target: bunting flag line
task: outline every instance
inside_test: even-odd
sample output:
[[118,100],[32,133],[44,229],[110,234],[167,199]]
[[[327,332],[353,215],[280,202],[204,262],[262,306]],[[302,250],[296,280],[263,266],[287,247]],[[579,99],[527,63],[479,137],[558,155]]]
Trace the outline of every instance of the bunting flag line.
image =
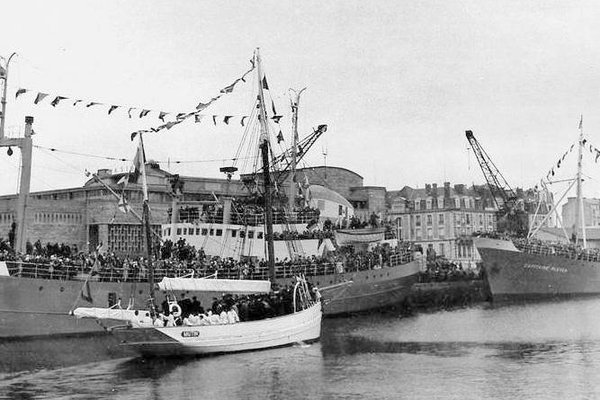
[[263,89],[268,90],[269,90],[269,87],[267,81],[266,76],[263,76],[262,84],[263,88]]
[[108,116],[109,115],[115,110],[119,107],[115,105],[113,105],[109,108],[108,112]]
[[195,123],[200,123],[202,120],[204,116],[200,114],[196,114],[195,117]]
[[277,143],[279,144],[280,142],[284,141],[284,138],[281,130],[280,130],[277,136]]
[[245,119],[249,117],[246,116],[244,116],[242,117],[240,122],[241,126],[245,126],[244,123]]
[[72,105],[75,106],[79,103],[83,102],[83,100],[78,99],[74,101]]
[[15,95],[15,99],[19,97],[19,95],[23,94],[27,92],[27,89],[18,89]]
[[229,120],[233,117],[231,116],[225,116],[223,120],[224,123],[228,125],[229,124]]
[[164,119],[167,114],[167,113],[162,111],[159,113],[159,117],[158,118],[162,121],[164,122]]

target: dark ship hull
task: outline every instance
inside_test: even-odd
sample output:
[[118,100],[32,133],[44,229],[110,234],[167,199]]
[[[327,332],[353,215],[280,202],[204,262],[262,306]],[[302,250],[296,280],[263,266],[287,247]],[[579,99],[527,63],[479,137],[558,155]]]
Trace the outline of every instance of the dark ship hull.
[[[129,299],[133,297],[136,307],[142,307],[148,297],[148,284],[127,282],[126,283],[89,281],[87,285],[82,280],[66,280],[0,276],[0,338],[32,338],[56,335],[63,336],[100,332],[105,329],[93,319],[77,319],[68,313],[76,307],[106,307],[120,298],[122,306],[126,307]],[[402,302],[409,293],[412,284],[416,282],[420,266],[420,261],[412,261],[401,265],[370,270],[322,275],[307,276],[307,280],[319,287],[325,288],[322,293],[324,314],[329,316],[367,311],[390,306]],[[210,305],[213,297],[220,297],[223,293],[202,293],[197,296],[199,301],[205,306]],[[289,278],[279,278],[275,281],[281,285],[290,284]],[[334,288],[326,289],[327,285]],[[163,298],[159,295],[159,301]]]
[[498,239],[479,238],[474,241],[482,260],[486,278],[494,302],[534,301],[600,295],[600,262],[580,259],[542,251],[538,254],[519,251],[511,242]]

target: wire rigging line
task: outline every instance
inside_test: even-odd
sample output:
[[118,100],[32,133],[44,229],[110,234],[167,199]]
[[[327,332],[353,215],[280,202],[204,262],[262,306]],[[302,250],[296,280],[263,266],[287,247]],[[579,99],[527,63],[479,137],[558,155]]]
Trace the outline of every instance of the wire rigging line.
[[[117,161],[131,162],[134,160],[130,158],[121,158],[105,156],[87,153],[76,152],[64,150],[60,150],[55,148],[51,148],[37,145],[34,145],[35,148],[49,152],[53,152],[74,155],[84,157]],[[232,158],[218,159],[200,160],[171,160],[167,161],[163,160],[155,160],[158,162],[168,162],[176,164],[195,163],[223,162],[228,161],[236,161],[242,158],[238,157]]]

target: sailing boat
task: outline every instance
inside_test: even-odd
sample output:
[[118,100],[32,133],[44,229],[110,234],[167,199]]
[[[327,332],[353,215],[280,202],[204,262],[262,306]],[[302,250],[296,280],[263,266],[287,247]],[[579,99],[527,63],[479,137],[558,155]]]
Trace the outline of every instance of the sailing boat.
[[[275,317],[250,321],[236,321],[235,318],[227,323],[211,323],[204,325],[188,324],[184,326],[165,324],[158,318],[155,297],[154,278],[152,264],[152,248],[146,180],[144,168],[142,168],[142,181],[144,193],[143,217],[148,254],[150,296],[149,309],[123,312],[119,310],[88,308],[78,308],[73,311],[75,316],[122,322],[109,328],[113,333],[123,339],[123,344],[134,349],[144,356],[167,356],[212,354],[262,349],[318,340],[320,336],[322,312],[318,290],[310,290],[306,280],[297,276],[293,291],[293,307],[291,313]],[[170,293],[178,291],[238,293],[269,293],[271,289],[271,281],[258,281],[197,278],[164,278],[159,287]],[[266,231],[268,253],[268,262],[271,280],[275,277],[274,261],[269,158],[270,146],[266,124],[260,55],[258,48],[255,54],[259,87],[259,103],[261,115],[261,153],[264,170]],[[173,315],[180,316],[182,308],[173,300],[169,307]],[[139,142],[143,150],[142,135]]]
[[[600,294],[600,258],[598,252],[587,249],[583,208],[582,185],[582,158],[585,141],[581,122],[579,128],[577,175],[557,203],[562,201],[575,184],[577,188],[577,203],[575,223],[571,239],[565,231],[565,244],[546,243],[536,239],[532,239],[539,228],[530,232],[527,239],[518,240],[482,237],[474,238],[474,243],[482,259],[486,277],[494,302],[500,302],[562,298]],[[552,211],[548,213],[539,225],[541,227],[554,212],[560,220],[556,207],[552,207]],[[568,243],[574,237],[574,243]]]

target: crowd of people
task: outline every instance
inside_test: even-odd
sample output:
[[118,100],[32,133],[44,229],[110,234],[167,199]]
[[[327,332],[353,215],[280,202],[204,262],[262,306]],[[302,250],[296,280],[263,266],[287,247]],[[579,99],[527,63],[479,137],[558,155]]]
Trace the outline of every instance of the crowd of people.
[[179,300],[167,296],[161,304],[161,309],[155,322],[156,326],[192,326],[213,325],[232,324],[240,322],[253,321],[285,315],[293,313],[293,286],[287,285],[281,288],[275,286],[269,294],[237,295],[225,294],[219,299],[214,297],[211,307],[205,310],[195,296],[190,299],[183,293]]
[[[67,251],[68,246],[55,244],[40,247],[35,245],[30,254],[17,254],[5,250],[0,253],[0,261],[17,261],[8,264],[11,274],[16,276],[51,279],[84,279],[91,274],[93,280],[112,282],[129,282],[146,281],[148,277],[147,261],[144,257],[120,256],[112,252],[99,251],[90,253]],[[162,248],[157,250],[158,259],[153,263],[154,276],[157,281],[165,277],[176,277],[188,275],[200,276],[216,275],[221,278],[240,279],[265,279],[269,277],[268,263],[264,259],[248,258],[236,259],[229,257],[210,256],[186,243],[184,239],[180,239],[176,244],[166,241]],[[290,278],[300,273],[311,276],[376,269],[408,262],[414,259],[413,253],[418,250],[409,243],[402,242],[395,249],[388,245],[378,245],[369,250],[359,251],[350,246],[343,246],[334,251],[328,251],[321,256],[302,256],[293,260],[289,258],[275,260],[276,268],[275,272],[277,278]],[[322,230],[315,235],[324,235]]]
[[467,268],[463,268],[462,264],[449,261],[443,257],[438,256],[427,260],[426,269],[425,271],[421,271],[419,275],[419,282],[422,283],[439,282],[466,281],[482,279],[482,272],[483,270],[479,264],[476,269]]

